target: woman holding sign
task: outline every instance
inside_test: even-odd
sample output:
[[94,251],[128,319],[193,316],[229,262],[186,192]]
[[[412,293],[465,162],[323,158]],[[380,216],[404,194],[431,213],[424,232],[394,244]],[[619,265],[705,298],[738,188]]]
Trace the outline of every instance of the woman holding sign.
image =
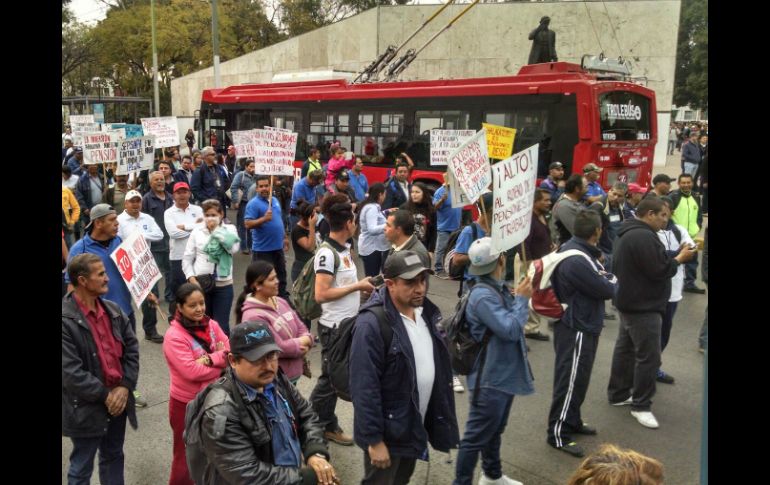
[[176,293],[176,313],[165,336],[163,347],[164,355],[168,365],[170,376],[169,419],[173,434],[173,457],[169,485],[193,485],[186,462],[184,434],[186,405],[202,390],[218,378],[227,364],[227,354],[230,349],[229,340],[216,321],[205,315],[206,306],[204,294],[198,286],[188,283],[180,286]]
[[240,248],[240,241],[235,226],[223,223],[224,212],[220,202],[214,199],[208,199],[201,204],[204,214],[204,223],[198,226],[191,232],[182,260],[182,268],[188,282],[196,284],[203,290],[206,300],[206,314],[218,322],[225,333],[229,336],[229,317],[233,299],[233,256]]

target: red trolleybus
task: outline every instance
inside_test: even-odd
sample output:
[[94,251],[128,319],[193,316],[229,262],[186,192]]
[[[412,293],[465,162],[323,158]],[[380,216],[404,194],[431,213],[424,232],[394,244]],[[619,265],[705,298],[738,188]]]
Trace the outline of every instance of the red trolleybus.
[[655,95],[653,91],[635,83],[604,79],[576,64],[557,62],[524,66],[516,76],[467,79],[357,84],[338,79],[333,80],[241,85],[203,91],[198,136],[208,145],[214,132],[221,151],[231,143],[229,132],[270,126],[289,129],[299,133],[295,167],[299,168],[312,146],[320,148],[322,160],[329,159],[329,146],[335,142],[363,157],[369,183],[386,180],[396,156],[404,151],[416,162],[410,179],[434,186],[441,184],[444,167],[431,167],[429,152],[431,129],[480,129],[483,122],[517,128],[514,153],[534,144],[540,143],[539,178],[546,177],[549,163],[560,160],[565,166],[565,174],[580,173],[585,164],[593,162],[604,168],[600,181],[606,189],[617,181],[649,185],[657,135]]

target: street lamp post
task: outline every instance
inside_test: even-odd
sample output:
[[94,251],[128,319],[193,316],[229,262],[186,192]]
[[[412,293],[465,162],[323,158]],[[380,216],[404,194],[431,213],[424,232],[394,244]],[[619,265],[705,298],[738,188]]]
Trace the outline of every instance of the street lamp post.
[[212,37],[213,57],[214,79],[214,88],[220,88],[219,60],[219,46],[218,23],[217,4],[216,0],[212,0]]
[[155,0],[151,0],[151,20],[152,42],[153,72],[154,107],[154,112],[156,117],[160,116],[159,105],[158,73],[158,63],[156,45],[155,18],[155,14],[154,10]]

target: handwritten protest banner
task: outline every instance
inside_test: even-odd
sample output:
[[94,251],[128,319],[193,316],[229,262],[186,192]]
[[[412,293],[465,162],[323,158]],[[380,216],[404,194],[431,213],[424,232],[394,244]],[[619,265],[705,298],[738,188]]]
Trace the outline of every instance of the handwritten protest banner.
[[119,147],[119,157],[116,175],[124,175],[151,168],[154,162],[154,137],[150,136],[147,137],[135,138],[122,141]]
[[297,138],[297,133],[290,132],[282,130],[261,130],[257,129],[253,131],[254,135],[255,155],[255,173],[269,175],[293,175],[293,164],[295,157]]
[[128,288],[135,303],[139,307],[150,292],[155,283],[161,279],[161,274],[149,247],[141,232],[137,230],[118,246],[110,256],[117,266]]
[[83,136],[88,133],[93,133],[100,132],[101,128],[99,123],[85,122],[87,123],[71,123],[72,137],[73,145],[82,147],[83,143]]
[[487,145],[490,158],[502,160],[510,156],[512,152],[516,130],[515,128],[510,128],[486,123],[482,123],[482,127],[486,129],[487,133]]
[[433,129],[430,133],[430,166],[446,166],[448,162],[448,157],[451,153],[462,145],[466,141],[475,135],[475,130],[445,130]]
[[[95,123],[94,114],[86,114],[84,115],[70,115],[69,118],[70,125],[77,124],[91,124]],[[74,129],[71,131],[75,131]]]
[[118,138],[119,141],[123,141],[127,138],[126,134],[126,130],[123,128],[120,128],[116,129],[105,129],[104,131],[111,134],[116,134]]
[[232,131],[232,138],[235,149],[236,157],[254,158],[256,154],[256,150],[254,134],[254,130],[248,130],[246,131]]
[[449,170],[471,203],[475,202],[486,189],[492,180],[486,141],[486,132],[483,128],[449,155],[448,160]]
[[180,145],[179,138],[177,119],[174,115],[170,117],[141,118],[141,122],[144,135],[155,135],[155,148],[174,147]]
[[494,182],[493,187],[493,208],[491,230],[492,250],[498,252],[507,250],[524,241],[529,234],[530,230],[536,183],[539,145],[536,144],[492,166],[492,170]]
[[287,129],[283,128],[279,128],[268,126],[263,126],[263,129],[268,130],[284,132],[288,133],[292,133],[292,130]]
[[102,127],[105,131],[121,129],[125,130],[125,138],[128,139],[132,138],[136,138],[144,136],[143,130],[141,125],[121,123],[114,123],[110,124],[103,124]]
[[118,135],[114,133],[97,132],[99,133],[88,133],[83,135],[83,156],[84,164],[114,163],[118,162],[118,150],[119,144]]

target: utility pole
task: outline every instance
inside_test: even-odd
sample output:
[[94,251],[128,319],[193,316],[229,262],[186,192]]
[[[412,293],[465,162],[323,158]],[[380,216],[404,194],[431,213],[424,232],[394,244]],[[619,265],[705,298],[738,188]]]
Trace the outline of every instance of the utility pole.
[[156,45],[155,18],[155,14],[154,10],[155,0],[151,0],[151,19],[152,41],[153,72],[154,107],[154,113],[155,117],[160,117],[158,78],[158,63]]
[[212,0],[212,34],[213,56],[214,82],[214,87],[219,89],[220,85],[219,60],[219,46],[218,23],[217,4],[216,0]]

